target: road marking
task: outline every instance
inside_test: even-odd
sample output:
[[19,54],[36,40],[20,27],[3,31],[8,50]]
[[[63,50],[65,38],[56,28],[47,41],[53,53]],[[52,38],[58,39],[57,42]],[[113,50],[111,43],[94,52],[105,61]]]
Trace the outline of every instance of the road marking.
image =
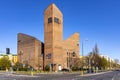
[[114,79],[116,75],[114,75],[112,79],[113,80],[114,80]]
[[38,77],[40,76],[36,76],[26,75],[14,75],[16,74],[12,75],[13,76],[24,77]]
[[112,79],[112,80],[116,79],[115,78],[119,73],[115,75],[114,75]]
[[18,74],[20,75],[8,73],[0,73],[1,74],[5,76],[6,77],[16,76],[21,77],[40,77],[38,76],[34,76],[28,75],[24,75]]
[[108,71],[106,72],[94,73],[89,74],[79,75],[78,75],[74,77],[85,76],[89,76],[96,75],[103,74],[111,72],[114,72],[112,71]]
[[105,72],[101,72],[99,73],[87,74],[83,76],[87,76],[96,75],[103,74],[111,72],[114,72],[112,71],[109,71]]

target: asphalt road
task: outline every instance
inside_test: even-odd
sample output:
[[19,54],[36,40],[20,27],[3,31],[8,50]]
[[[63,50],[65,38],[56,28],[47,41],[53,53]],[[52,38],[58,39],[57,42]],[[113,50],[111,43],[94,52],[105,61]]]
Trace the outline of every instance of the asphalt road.
[[63,73],[57,74],[38,74],[33,76],[27,75],[19,75],[8,73],[0,73],[0,80],[120,80],[120,71],[110,71],[112,72],[99,73],[95,74],[97,73],[91,74],[87,74],[83,76],[82,76],[78,74],[66,74],[68,73],[61,74]]
[[82,77],[77,76],[75,79],[72,80],[120,80],[120,71],[110,71],[112,72],[103,73],[92,75],[86,75]]

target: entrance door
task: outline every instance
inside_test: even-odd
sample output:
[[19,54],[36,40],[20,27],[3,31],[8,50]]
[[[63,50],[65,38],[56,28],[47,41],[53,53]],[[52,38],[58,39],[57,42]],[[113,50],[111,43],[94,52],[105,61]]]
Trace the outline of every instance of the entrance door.
[[62,68],[60,63],[58,66],[58,70],[61,70]]

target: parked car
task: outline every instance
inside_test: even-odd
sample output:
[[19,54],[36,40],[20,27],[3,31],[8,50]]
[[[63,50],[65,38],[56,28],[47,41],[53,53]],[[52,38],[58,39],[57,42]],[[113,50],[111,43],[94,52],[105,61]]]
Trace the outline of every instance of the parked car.
[[70,72],[71,70],[67,68],[64,68],[60,71],[66,72]]

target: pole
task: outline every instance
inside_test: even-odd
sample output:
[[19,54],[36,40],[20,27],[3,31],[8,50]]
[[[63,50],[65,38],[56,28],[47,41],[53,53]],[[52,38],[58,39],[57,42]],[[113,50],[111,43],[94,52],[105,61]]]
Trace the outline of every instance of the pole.
[[84,41],[88,41],[88,39],[87,39],[83,41],[82,44],[82,77],[84,74],[84,68],[83,70],[84,66]]
[[83,41],[82,44],[82,77],[84,74],[83,68],[84,64],[83,62],[84,58],[83,53],[84,55],[83,46]]
[[89,73],[91,73],[91,59],[89,55]]

